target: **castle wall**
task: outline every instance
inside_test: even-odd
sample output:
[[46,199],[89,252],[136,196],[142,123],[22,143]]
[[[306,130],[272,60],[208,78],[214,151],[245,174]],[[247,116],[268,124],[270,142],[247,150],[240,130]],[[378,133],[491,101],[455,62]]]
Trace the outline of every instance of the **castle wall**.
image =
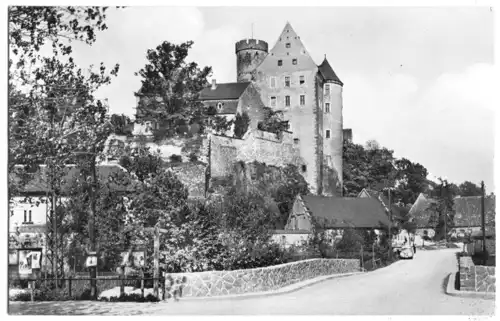
[[250,84],[240,98],[237,111],[240,113],[247,112],[250,118],[251,122],[248,129],[256,129],[259,121],[264,120],[264,116],[263,109],[265,106],[261,99],[260,94],[257,90],[253,84]]
[[[337,178],[331,177],[330,180],[336,180],[336,182],[330,182],[330,185],[336,185],[336,190],[341,190],[342,186],[342,180],[343,162],[342,158],[343,148],[343,140],[342,91],[342,86],[333,83],[323,84],[324,101],[322,105],[323,114],[322,116],[323,128],[322,132],[324,139],[323,149],[325,157],[324,161],[329,168],[333,176],[337,176]],[[326,103],[330,104],[329,112],[325,112]],[[330,138],[326,138],[326,131],[330,129]],[[330,86],[329,94],[325,89],[325,84]]]
[[253,81],[253,74],[255,70],[267,56],[268,44],[264,41],[253,39],[246,39],[236,43],[237,71],[237,81],[242,82]]

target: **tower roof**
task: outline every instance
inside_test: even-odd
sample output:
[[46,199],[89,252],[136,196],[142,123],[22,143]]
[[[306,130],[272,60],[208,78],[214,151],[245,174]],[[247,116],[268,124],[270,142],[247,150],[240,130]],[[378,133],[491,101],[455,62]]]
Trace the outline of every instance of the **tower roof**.
[[325,58],[322,63],[318,66],[319,70],[319,71],[325,80],[330,81],[331,81],[340,85],[343,86],[342,82],[335,73],[332,68],[328,61],[325,56]]

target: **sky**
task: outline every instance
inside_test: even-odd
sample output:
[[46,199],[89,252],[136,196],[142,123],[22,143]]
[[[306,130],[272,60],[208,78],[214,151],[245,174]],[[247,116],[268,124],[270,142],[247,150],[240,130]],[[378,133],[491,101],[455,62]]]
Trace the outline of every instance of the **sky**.
[[343,101],[344,128],[352,128],[355,142],[361,144],[373,139],[395,152],[395,157],[404,157],[424,165],[431,174],[428,178],[442,177],[459,184],[466,180],[478,183],[484,179],[488,191],[493,189],[493,168],[495,116],[493,99],[495,76],[493,68],[494,58],[494,14],[488,7],[205,7],[130,7],[108,12],[108,30],[98,33],[96,43],[91,46],[75,43],[73,57],[82,67],[103,62],[109,66],[120,63],[119,76],[108,86],[99,91],[98,96],[108,99],[112,113],[134,114],[135,100],[134,93],[140,87],[140,78],[133,74],[145,65],[145,52],[165,41],[177,43],[193,40],[194,45],[187,59],[203,66],[213,66],[213,77],[218,83],[236,81],[236,60],[234,44],[237,40],[253,37],[266,41],[272,48],[287,21],[291,23],[316,63],[320,64],[325,55],[344,84]]

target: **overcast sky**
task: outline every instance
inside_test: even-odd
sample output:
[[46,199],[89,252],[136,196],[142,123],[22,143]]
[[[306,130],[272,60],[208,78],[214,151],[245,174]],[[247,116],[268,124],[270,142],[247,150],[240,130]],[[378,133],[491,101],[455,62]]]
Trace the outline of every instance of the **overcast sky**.
[[251,36],[253,23],[254,37],[268,42],[272,48],[286,22],[290,22],[317,64],[321,63],[324,54],[344,84],[344,128],[352,128],[355,142],[363,144],[368,140],[375,139],[382,145],[394,150],[397,157],[406,157],[425,166],[432,175],[444,177],[457,183],[468,180],[478,183],[483,179],[489,191],[493,186],[494,124],[493,99],[493,14],[488,7],[409,8],[371,7],[212,7],[206,8],[184,7],[130,7],[109,12],[107,24],[110,29],[98,34],[98,41],[91,47],[75,44],[74,59],[82,66],[104,62],[108,65],[120,63],[120,74],[111,85],[100,91],[99,96],[108,97],[112,113],[133,114],[135,105],[134,91],[138,90],[141,80],[133,74],[145,64],[145,52],[166,40],[177,43],[192,40],[196,42],[187,59],[213,67],[213,77],[219,82],[234,82],[236,78],[235,42]]

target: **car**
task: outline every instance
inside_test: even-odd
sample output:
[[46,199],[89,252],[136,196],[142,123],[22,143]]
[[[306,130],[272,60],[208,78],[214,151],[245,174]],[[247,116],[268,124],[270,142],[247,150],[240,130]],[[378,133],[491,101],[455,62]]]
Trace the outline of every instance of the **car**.
[[413,259],[414,255],[414,251],[412,247],[408,246],[402,248],[397,252],[399,252],[399,256],[400,258],[409,259]]

